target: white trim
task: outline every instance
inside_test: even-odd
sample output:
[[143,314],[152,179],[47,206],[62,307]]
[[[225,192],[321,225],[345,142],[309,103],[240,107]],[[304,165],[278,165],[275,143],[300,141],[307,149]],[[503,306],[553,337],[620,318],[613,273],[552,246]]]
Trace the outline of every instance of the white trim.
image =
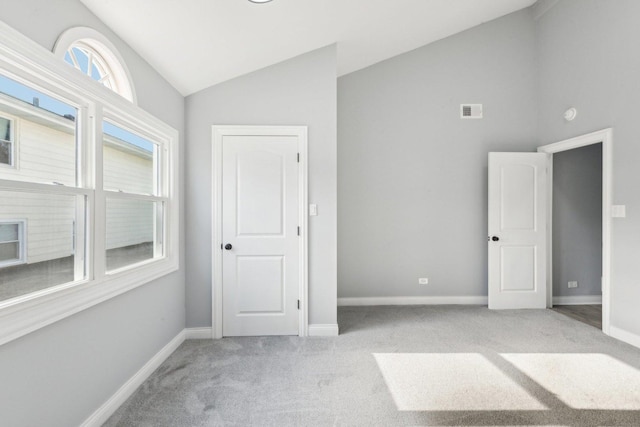
[[222,255],[221,251],[222,235],[222,137],[228,135],[285,135],[298,137],[298,150],[300,154],[300,165],[298,169],[299,195],[299,215],[298,222],[301,228],[301,237],[299,241],[299,298],[301,302],[299,313],[299,336],[308,336],[308,195],[308,128],[304,126],[287,126],[213,125],[212,130],[212,251],[213,256],[212,271],[212,321],[214,338],[223,338],[222,318]]
[[81,424],[81,427],[87,427],[100,426],[108,420],[111,415],[135,392],[137,388],[143,384],[150,376],[185,340],[186,334],[185,330],[183,330],[157,353],[139,370],[125,383],[102,405],[90,416]]
[[189,340],[212,339],[213,335],[213,331],[212,327],[199,327],[195,328],[186,328],[185,331],[186,334],[185,339]]
[[370,306],[393,305],[488,305],[488,297],[484,296],[405,296],[401,297],[397,296],[395,297],[374,297],[338,298],[338,306]]
[[553,296],[553,305],[595,305],[602,304],[602,296],[600,295],[593,296],[587,295],[580,296]]
[[[538,152],[552,154],[599,143],[602,143],[602,278],[602,329],[605,334],[609,334],[611,314],[610,298],[612,285],[611,281],[612,243],[612,227],[611,208],[613,201],[613,134],[612,128],[608,128],[555,143],[538,147]],[[547,289],[548,307],[552,306],[553,279],[552,274],[552,221],[553,177],[552,169],[553,163],[551,159],[550,166],[547,195],[548,199],[547,258]]]
[[612,337],[622,341],[635,347],[640,348],[640,335],[635,334],[614,326],[610,326],[609,331],[609,335]]
[[110,69],[114,74],[114,78],[116,86],[115,92],[137,105],[137,97],[131,74],[122,56],[114,44],[105,36],[93,28],[80,26],[71,28],[63,32],[56,41],[53,50],[54,55],[64,61],[64,56],[71,46],[79,42],[81,42],[97,52],[107,63]]
[[43,327],[49,325],[72,315],[143,285],[153,280],[164,276],[176,270],[171,264],[159,265],[152,263],[139,267],[134,271],[126,272],[106,278],[100,281],[89,281],[73,282],[53,287],[5,301],[0,302],[0,345],[4,344]]
[[318,337],[339,336],[339,331],[338,324],[312,324],[308,326],[308,336],[313,337]]
[[166,224],[172,226],[165,230],[166,246],[165,258],[141,264],[137,268],[105,276],[103,271],[97,270],[92,259],[87,260],[87,279],[64,284],[0,302],[0,345],[83,310],[175,271],[179,269],[179,217],[178,132],[150,114],[132,104],[121,96],[88,79],[80,78],[76,70],[57,58],[41,46],[4,23],[0,22],[0,70],[8,77],[78,108],[78,132],[86,136],[87,145],[82,147],[78,156],[80,164],[79,177],[79,187],[69,187],[5,180],[0,181],[0,187],[21,191],[42,191],[61,194],[83,194],[89,202],[86,218],[88,222],[87,251],[100,245],[104,233],[104,216],[96,213],[105,211],[95,196],[101,183],[99,168],[101,151],[96,151],[101,135],[101,115],[102,107],[107,108],[112,116],[126,118],[126,123],[134,123],[149,133],[164,135],[170,155],[170,162],[168,170]]

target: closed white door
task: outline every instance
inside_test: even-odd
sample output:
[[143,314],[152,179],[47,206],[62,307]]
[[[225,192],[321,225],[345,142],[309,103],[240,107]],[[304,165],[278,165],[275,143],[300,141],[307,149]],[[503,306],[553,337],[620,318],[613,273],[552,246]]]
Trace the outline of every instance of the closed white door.
[[488,210],[488,228],[489,232],[488,251],[488,279],[489,309],[496,309],[546,308],[546,267],[547,261],[546,246],[548,155],[543,153],[489,153]]
[[299,335],[298,305],[299,281],[298,201],[299,193],[298,170],[298,138],[294,136],[271,136],[253,135],[245,136],[225,135],[222,142],[222,228],[223,336]]

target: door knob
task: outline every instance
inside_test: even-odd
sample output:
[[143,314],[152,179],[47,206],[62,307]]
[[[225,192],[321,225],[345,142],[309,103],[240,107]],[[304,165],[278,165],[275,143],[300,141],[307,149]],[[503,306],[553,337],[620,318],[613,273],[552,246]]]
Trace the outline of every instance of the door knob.
[[491,240],[495,242],[498,241],[499,241],[499,237],[495,236],[492,236]]
[[223,247],[227,250],[231,250],[232,249],[232,245],[231,244],[227,244]]

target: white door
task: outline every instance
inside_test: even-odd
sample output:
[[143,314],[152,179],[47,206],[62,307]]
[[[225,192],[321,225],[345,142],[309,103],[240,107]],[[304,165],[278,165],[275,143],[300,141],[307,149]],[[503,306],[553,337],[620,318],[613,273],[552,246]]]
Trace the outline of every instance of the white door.
[[548,155],[543,153],[489,153],[488,208],[488,293],[489,309],[546,308],[546,267],[547,261],[546,246]]
[[299,196],[298,167],[298,138],[294,136],[225,135],[222,141],[222,265],[223,336],[298,335],[299,329],[298,305],[299,279],[298,200]]

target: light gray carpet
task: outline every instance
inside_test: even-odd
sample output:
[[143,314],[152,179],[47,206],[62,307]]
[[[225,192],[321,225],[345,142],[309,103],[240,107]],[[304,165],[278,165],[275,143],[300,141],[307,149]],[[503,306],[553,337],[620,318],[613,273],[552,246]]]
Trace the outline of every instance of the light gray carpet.
[[549,310],[493,311],[481,307],[459,306],[408,306],[404,307],[345,307],[339,309],[340,337],[325,338],[265,337],[186,341],[107,422],[106,426],[432,426],[546,425],[583,426],[640,426],[640,350],[606,336],[594,328]]

